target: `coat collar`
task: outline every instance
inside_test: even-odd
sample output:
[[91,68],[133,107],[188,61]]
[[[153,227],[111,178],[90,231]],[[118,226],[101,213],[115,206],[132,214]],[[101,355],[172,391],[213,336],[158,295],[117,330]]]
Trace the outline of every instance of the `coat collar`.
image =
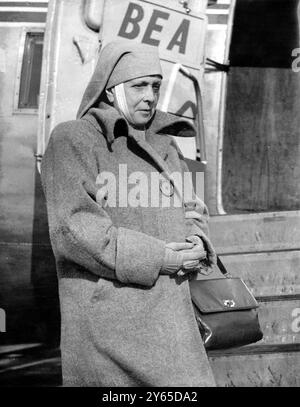
[[[157,110],[146,131],[146,142],[148,143],[165,158],[169,146],[171,142],[170,138],[164,136],[169,135],[183,137],[191,137],[195,136],[195,128],[190,122],[161,111]],[[95,124],[97,123],[101,131],[106,138],[108,143],[112,145],[119,133],[126,134],[137,141],[137,138],[132,130],[128,125],[126,121],[115,108],[101,101],[99,108],[92,108],[83,118]]]
[[146,141],[136,135],[134,129],[130,128],[125,120],[115,108],[101,101],[99,108],[93,108],[82,118],[92,123],[106,138],[108,142],[111,146],[120,133],[132,138],[151,158],[161,170],[168,179],[173,183],[166,161],[169,147],[172,142],[172,138],[166,135],[171,135],[185,137],[191,137],[195,135],[195,129],[193,125],[186,121],[178,118],[166,113],[157,110],[146,131]]

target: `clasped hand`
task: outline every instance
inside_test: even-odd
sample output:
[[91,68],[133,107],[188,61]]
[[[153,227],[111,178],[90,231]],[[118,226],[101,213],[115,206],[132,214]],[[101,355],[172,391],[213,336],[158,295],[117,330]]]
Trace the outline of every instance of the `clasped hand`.
[[179,269],[175,270],[178,276],[181,276],[193,271],[202,271],[206,272],[208,268],[207,261],[207,253],[204,247],[202,240],[199,236],[192,236],[187,238],[187,242],[173,242],[166,244],[166,250],[170,250],[177,253],[176,254],[180,261],[180,265]]

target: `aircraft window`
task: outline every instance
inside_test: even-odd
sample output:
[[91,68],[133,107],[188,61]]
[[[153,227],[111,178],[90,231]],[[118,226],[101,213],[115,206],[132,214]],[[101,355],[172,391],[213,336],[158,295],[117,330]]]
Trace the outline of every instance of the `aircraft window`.
[[23,58],[21,71],[19,92],[18,107],[20,109],[38,109],[38,104],[39,94],[41,74],[43,40],[44,34],[40,32],[28,32],[26,34]]

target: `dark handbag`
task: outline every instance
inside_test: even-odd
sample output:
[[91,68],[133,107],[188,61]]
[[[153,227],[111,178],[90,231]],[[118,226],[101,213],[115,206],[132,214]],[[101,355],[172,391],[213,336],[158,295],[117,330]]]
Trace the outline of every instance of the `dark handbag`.
[[218,257],[218,267],[225,276],[225,278],[198,280],[192,280],[189,282],[192,301],[198,326],[206,349],[210,350],[219,349],[223,349],[245,345],[259,341],[263,337],[258,318],[258,303],[242,279],[229,277],[227,272],[224,266]]

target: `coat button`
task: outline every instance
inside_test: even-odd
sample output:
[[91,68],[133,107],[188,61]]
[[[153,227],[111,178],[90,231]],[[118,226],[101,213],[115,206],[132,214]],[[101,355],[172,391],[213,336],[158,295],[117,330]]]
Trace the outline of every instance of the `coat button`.
[[174,193],[174,188],[172,184],[168,181],[164,181],[160,183],[160,191],[166,196],[172,196]]

